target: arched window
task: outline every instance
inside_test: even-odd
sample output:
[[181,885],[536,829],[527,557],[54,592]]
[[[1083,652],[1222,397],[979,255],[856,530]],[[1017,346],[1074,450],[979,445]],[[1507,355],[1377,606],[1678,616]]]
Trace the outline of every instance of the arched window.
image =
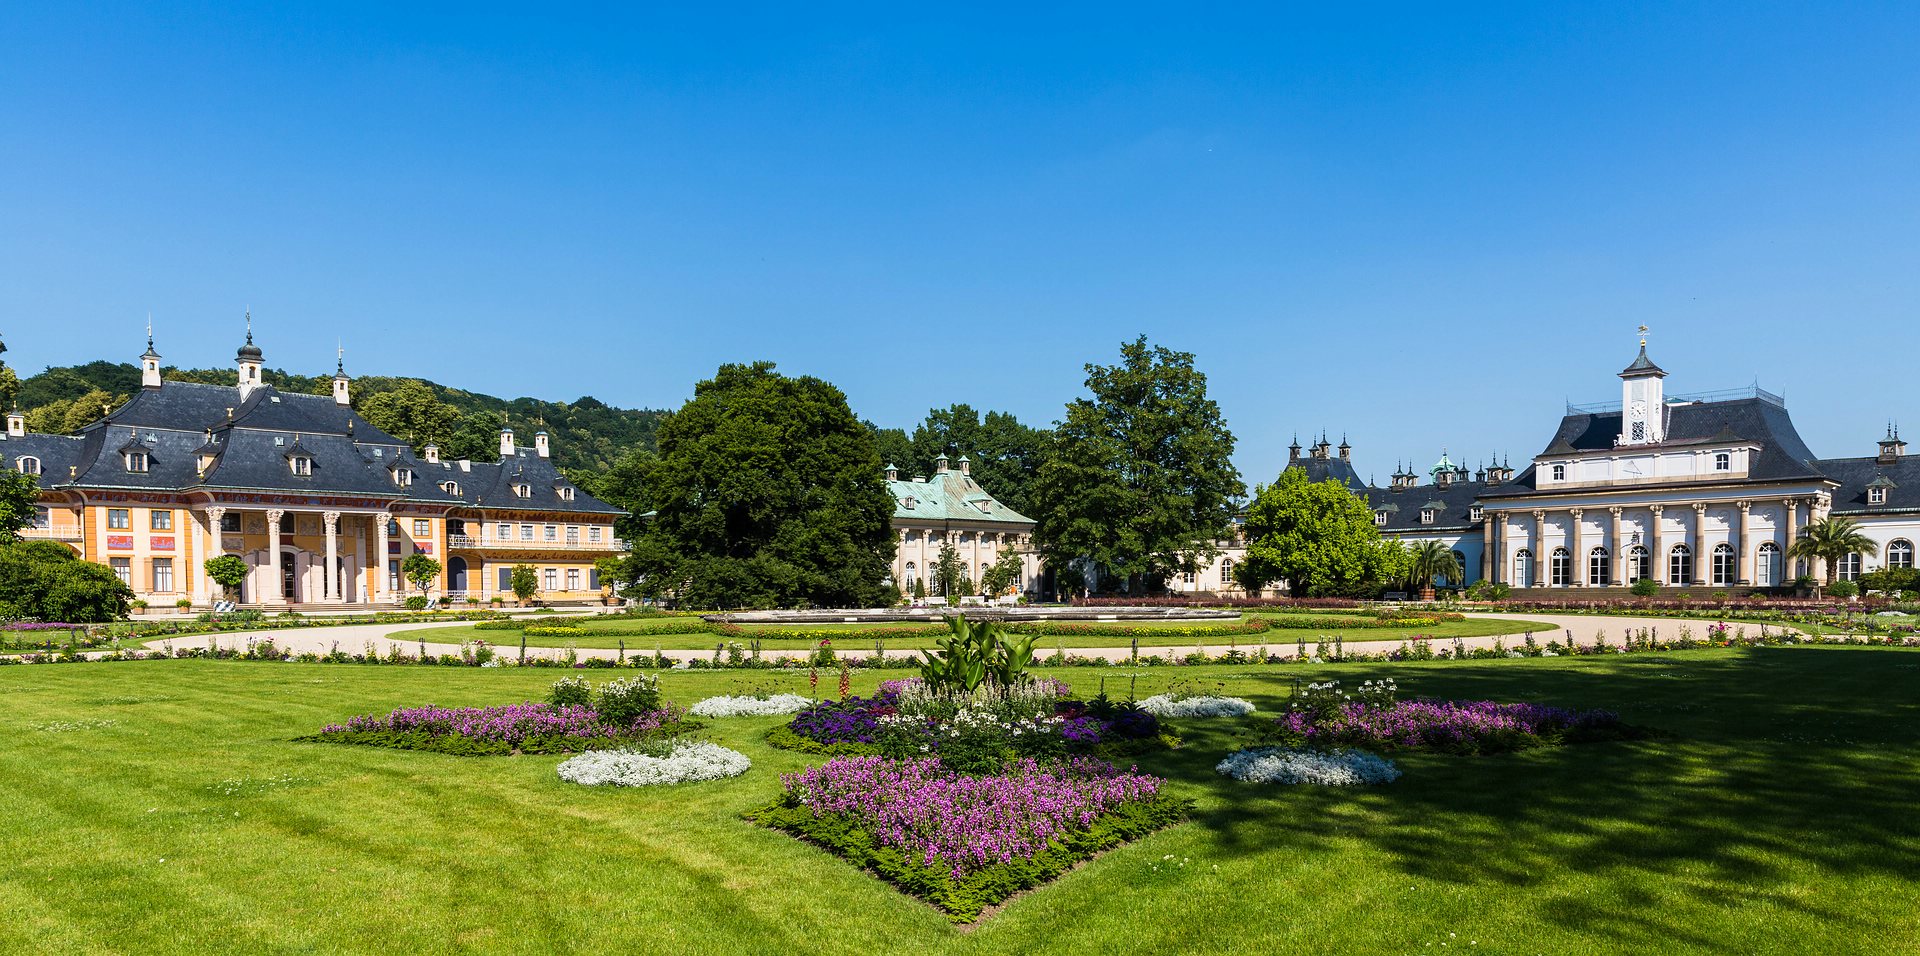
[[1736,577],[1734,569],[1734,550],[1730,544],[1722,543],[1713,548],[1711,560],[1711,584],[1716,585],[1731,585]]
[[1860,577],[1862,563],[1861,554],[1855,553],[1844,556],[1837,564],[1837,580],[1854,581]]
[[1693,556],[1690,548],[1684,544],[1677,544],[1671,549],[1668,585],[1683,586],[1690,583],[1693,578]]
[[1891,568],[1914,568],[1914,545],[1903,538],[1890,543],[1887,549],[1886,567]]
[[41,463],[37,457],[24,456],[17,459],[16,464],[17,470],[23,474],[34,475],[41,474]]
[[1754,571],[1754,582],[1757,586],[1768,587],[1782,585],[1781,550],[1774,541],[1762,542],[1757,551],[1756,564]]
[[1514,558],[1514,577],[1512,582],[1515,586],[1528,587],[1533,584],[1533,558],[1530,550],[1523,548],[1518,551]]
[[1571,583],[1571,559],[1568,550],[1563,547],[1557,547],[1550,553],[1549,576],[1549,583],[1555,587],[1565,587]]
[[1651,577],[1650,553],[1644,546],[1635,545],[1628,550],[1626,558],[1628,583]]
[[1605,547],[1595,547],[1589,553],[1588,584],[1592,586],[1605,586],[1611,583],[1611,559],[1610,554]]
[[1233,559],[1229,558],[1224,558],[1221,563],[1221,578],[1223,587],[1231,587],[1235,584],[1233,574],[1235,563]]

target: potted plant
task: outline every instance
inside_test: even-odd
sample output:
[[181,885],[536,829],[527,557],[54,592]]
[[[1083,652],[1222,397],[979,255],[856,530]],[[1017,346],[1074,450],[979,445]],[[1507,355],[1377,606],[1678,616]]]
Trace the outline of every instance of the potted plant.
[[498,610],[503,606],[504,600],[501,595],[495,594],[489,599],[489,603],[492,609]]
[[132,614],[139,615],[144,613],[148,606],[148,602],[142,599],[136,599],[130,602],[130,609]]
[[533,605],[533,599],[539,590],[538,576],[534,568],[527,565],[516,565],[511,570],[509,580],[510,586],[516,596],[521,607],[529,607]]

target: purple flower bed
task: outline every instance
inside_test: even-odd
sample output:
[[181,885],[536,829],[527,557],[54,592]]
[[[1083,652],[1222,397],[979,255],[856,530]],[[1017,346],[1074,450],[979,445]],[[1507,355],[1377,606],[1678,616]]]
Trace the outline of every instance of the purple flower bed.
[[674,735],[699,725],[685,721],[677,710],[670,708],[644,713],[628,724],[606,723],[591,707],[530,702],[503,706],[459,708],[428,706],[397,709],[385,715],[361,715],[324,727],[320,733],[302,740],[374,745],[465,754],[578,752]]
[[1396,701],[1380,707],[1354,701],[1325,712],[1298,710],[1278,719],[1277,736],[1290,744],[1317,748],[1356,747],[1379,750],[1420,749],[1456,753],[1499,753],[1544,744],[1630,737],[1631,731],[1614,713],[1598,710],[1580,711],[1531,703],[1504,704],[1491,701]]
[[788,726],[797,735],[823,745],[850,743],[873,743],[881,717],[896,713],[897,693],[884,688],[872,698],[850,697],[841,701],[823,701],[796,714]]

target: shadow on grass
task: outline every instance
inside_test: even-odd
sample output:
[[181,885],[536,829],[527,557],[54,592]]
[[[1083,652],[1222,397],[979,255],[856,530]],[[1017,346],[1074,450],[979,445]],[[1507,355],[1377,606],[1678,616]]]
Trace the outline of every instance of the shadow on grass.
[[[1729,893],[1842,926],[1859,923],[1862,916],[1807,890],[1824,876],[1912,878],[1920,869],[1920,819],[1913,812],[1920,781],[1913,758],[1920,740],[1920,653],[1880,648],[1784,648],[1515,662],[1350,666],[1331,672],[1351,687],[1370,677],[1394,676],[1405,695],[1527,701],[1615,709],[1626,721],[1661,732],[1657,739],[1541,749],[1493,758],[1395,753],[1406,776],[1388,787],[1357,789],[1241,785],[1213,772],[1213,763],[1241,743],[1225,725],[1187,727],[1189,748],[1153,761],[1152,769],[1204,791],[1194,818],[1225,852],[1284,849],[1310,854],[1357,843],[1383,851],[1406,876],[1437,882],[1524,890],[1561,881],[1568,872],[1604,879],[1631,905],[1600,904],[1570,895],[1542,907],[1547,918],[1579,932],[1642,942],[1652,936],[1709,949],[1723,942],[1663,918],[1656,898],[1672,892]],[[1281,673],[1261,682],[1274,690],[1256,701],[1270,714],[1280,711],[1293,675]]]

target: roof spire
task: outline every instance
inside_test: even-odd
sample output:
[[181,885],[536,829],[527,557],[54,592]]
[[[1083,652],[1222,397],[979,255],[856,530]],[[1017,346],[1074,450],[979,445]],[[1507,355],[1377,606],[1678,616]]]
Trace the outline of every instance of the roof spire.
[[343,339],[337,339],[337,359],[336,370],[338,376],[344,376],[344,352]]
[[154,350],[153,328],[151,311],[149,311],[147,319],[146,332],[147,330],[147,346],[149,353]]
[[251,326],[250,307],[248,307],[245,313],[246,337],[245,344],[252,345],[253,341]]

